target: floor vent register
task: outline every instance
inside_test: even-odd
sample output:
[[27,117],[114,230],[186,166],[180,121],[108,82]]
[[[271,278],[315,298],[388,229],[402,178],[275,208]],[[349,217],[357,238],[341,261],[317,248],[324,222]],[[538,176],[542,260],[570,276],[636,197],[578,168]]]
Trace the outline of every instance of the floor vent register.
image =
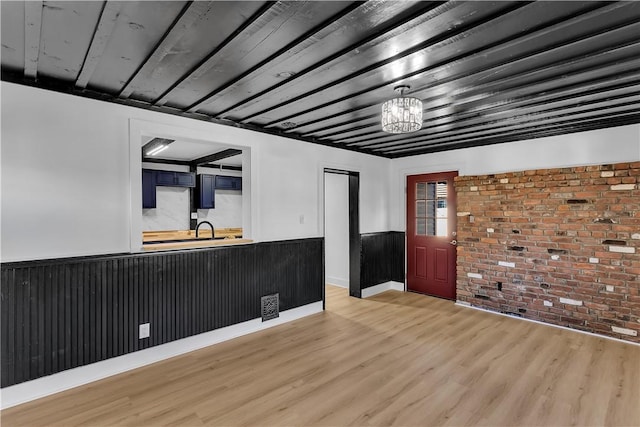
[[279,294],[277,293],[272,295],[268,295],[261,297],[261,306],[262,320],[263,322],[269,320],[279,317]]

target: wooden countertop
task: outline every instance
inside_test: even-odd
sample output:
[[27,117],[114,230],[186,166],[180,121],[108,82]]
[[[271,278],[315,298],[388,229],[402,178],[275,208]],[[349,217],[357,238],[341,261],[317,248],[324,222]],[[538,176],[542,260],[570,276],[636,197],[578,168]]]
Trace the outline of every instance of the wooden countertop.
[[[157,231],[143,231],[143,242],[158,241],[195,239],[195,230],[161,230]],[[236,238],[241,238],[243,233],[243,228],[215,228],[215,237]],[[199,231],[199,236],[203,238],[211,238],[211,229],[203,225]]]
[[200,240],[176,242],[158,243],[148,243],[143,245],[143,251],[154,251],[178,249],[201,248],[208,247],[223,246],[252,243],[254,240],[237,238],[224,238],[226,239],[214,240]]

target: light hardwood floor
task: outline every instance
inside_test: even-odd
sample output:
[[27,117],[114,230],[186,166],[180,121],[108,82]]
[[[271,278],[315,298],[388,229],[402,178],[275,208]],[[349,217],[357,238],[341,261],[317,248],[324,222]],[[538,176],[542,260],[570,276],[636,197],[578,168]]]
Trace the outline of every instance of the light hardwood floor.
[[348,297],[345,289],[327,286],[327,311],[313,316],[178,357],[3,411],[1,415],[2,426],[107,425],[150,426],[154,425],[281,426],[400,425],[404,426],[471,425],[502,426],[640,426],[640,347],[461,307],[450,302],[415,294],[390,291],[363,301]]

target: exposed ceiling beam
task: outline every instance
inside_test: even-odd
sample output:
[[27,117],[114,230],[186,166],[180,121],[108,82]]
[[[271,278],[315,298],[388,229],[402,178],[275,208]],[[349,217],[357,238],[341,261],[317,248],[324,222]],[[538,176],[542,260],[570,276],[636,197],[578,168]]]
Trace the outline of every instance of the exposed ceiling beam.
[[[459,87],[447,97],[450,102],[442,105],[440,97],[422,98],[425,106],[423,113],[425,117],[422,129],[414,134],[428,133],[432,132],[429,122],[441,122],[447,118],[458,123],[470,119],[476,119],[479,112],[489,112],[495,110],[503,110],[508,107],[514,108],[529,104],[531,100],[544,100],[552,102],[569,93],[580,94],[591,93],[595,89],[599,92],[607,92],[607,86],[638,81],[638,69],[640,63],[634,50],[629,48],[640,47],[640,43],[633,43],[619,48],[590,53],[577,58],[572,58],[511,76],[500,81],[498,90],[496,82],[491,81],[481,85],[462,86],[463,82],[459,82]],[[371,120],[380,116],[376,114],[349,119],[342,122],[331,122],[325,127],[306,132],[302,136],[324,139],[337,137],[342,142],[355,145],[369,144],[377,140],[382,142],[400,139],[406,139],[406,135],[402,136],[380,133],[379,122]],[[562,67],[573,67],[582,63],[597,60],[600,56],[602,60],[610,58],[608,62],[587,68],[581,68],[579,73],[571,74],[569,70],[562,71]],[[529,80],[536,75],[550,71],[559,71],[552,76],[533,82]],[[343,130],[338,128],[369,119],[368,132],[365,124]],[[626,49],[630,52],[626,58],[612,56],[617,50],[621,51]],[[462,108],[465,103],[482,103],[479,108]],[[445,89],[444,84],[431,87],[434,93]],[[527,80],[524,83],[507,87],[509,81]],[[446,114],[436,115],[438,110],[449,111],[456,107],[456,112]],[[565,83],[572,80],[570,84],[549,88],[555,83]],[[490,102],[496,95],[507,100]],[[368,105],[353,111],[364,110],[374,105]],[[359,130],[365,130],[354,135],[344,135]],[[587,76],[599,73],[593,78]],[[601,76],[610,70],[609,75]],[[334,119],[340,116],[333,114]],[[374,104],[378,109],[380,104]],[[431,103],[434,107],[427,107]],[[324,121],[320,119],[315,122]],[[420,94],[415,95],[420,98]]]
[[[456,129],[422,139],[429,142],[448,141],[454,138],[466,137],[494,131],[507,129],[511,130],[526,126],[533,123],[552,121],[563,119],[570,113],[572,117],[589,117],[593,115],[601,115],[610,114],[609,110],[624,111],[640,103],[640,91],[637,91],[595,100],[582,102],[572,105],[546,109],[530,112],[522,111],[522,114],[515,115],[503,114],[508,117],[497,118],[493,120],[487,118],[485,123],[467,127],[466,129]],[[411,142],[376,147],[366,146],[374,150],[379,149],[387,151],[396,147],[411,146]]]
[[116,25],[123,4],[119,2],[106,2],[103,7],[100,18],[92,39],[91,43],[80,72],[76,80],[76,87],[85,89],[100,60]]
[[[368,138],[361,141],[347,143],[353,146],[365,146],[371,148],[386,147],[416,141],[426,137],[431,138],[452,133],[456,133],[486,125],[491,123],[491,116],[507,115],[514,117],[512,112],[517,110],[520,115],[528,112],[535,113],[541,113],[545,111],[554,111],[560,108],[569,109],[576,105],[585,105],[596,102],[609,101],[634,95],[640,91],[640,80],[637,68],[632,77],[630,72],[625,82],[589,90],[584,85],[572,85],[571,89],[561,91],[537,98],[533,95],[517,99],[512,102],[495,103],[492,108],[481,108],[441,117],[435,119],[436,124],[429,126],[424,126],[420,133],[412,137],[400,141],[396,139]],[[446,118],[450,120],[442,122]]]
[[[365,110],[369,110],[376,111],[372,114],[368,114],[354,117],[348,119],[337,123],[333,123],[329,125],[302,133],[301,136],[308,136],[317,135],[320,139],[330,135],[325,132],[331,133],[338,132],[342,126],[349,126],[354,123],[375,118],[379,120],[380,116],[381,103],[376,103],[374,104],[369,104],[359,108],[354,109],[350,113],[361,112],[365,114]],[[339,115],[335,115],[333,118],[339,117]],[[309,125],[306,122],[304,126]]]
[[491,120],[485,117],[483,123],[467,126],[466,129],[454,128],[432,135],[426,134],[421,137],[413,138],[408,140],[369,144],[362,146],[377,151],[381,150],[388,151],[398,148],[415,146],[424,143],[434,143],[447,142],[453,139],[466,138],[473,134],[478,135],[507,129],[512,130],[535,123],[539,127],[541,122],[552,120],[563,120],[567,114],[572,114],[572,117],[588,117],[600,114],[610,114],[610,110],[621,110],[640,102],[640,90],[635,92],[599,99],[576,103],[572,105],[527,112],[524,108],[521,114],[517,115],[506,114],[506,117],[498,118]]
[[[375,103],[371,103],[344,110],[340,110],[339,112],[321,117],[317,119],[311,120],[298,125],[296,128],[290,130],[286,130],[286,132],[291,133],[313,125],[327,121],[331,123],[322,128],[309,130],[300,135],[304,136],[310,135],[318,131],[332,129],[336,126],[339,126],[350,122],[351,119],[336,123],[330,121],[342,116],[360,112],[364,110],[376,108],[376,114],[379,118],[380,114],[381,103],[377,102]],[[359,121],[362,117],[357,117]]]
[[[156,158],[144,158],[143,162],[147,163],[162,164],[178,165],[183,166],[193,166],[192,161],[183,160],[179,160]],[[208,165],[203,165],[203,167],[215,169],[219,169],[221,171],[242,171],[242,166],[229,165],[223,164],[206,164]]]
[[389,148],[373,149],[374,152],[382,152],[390,154],[413,151],[428,146],[434,146],[438,145],[447,146],[456,143],[464,143],[480,139],[490,139],[513,135],[524,135],[556,128],[561,128],[573,123],[579,124],[626,116],[640,114],[640,110],[637,106],[637,101],[624,104],[610,106],[606,104],[599,108],[593,108],[582,113],[569,116],[563,113],[527,121],[523,123],[516,123],[510,126],[501,126],[481,132],[476,132],[476,135],[462,135],[450,137],[439,141],[431,140],[425,140],[422,142]]
[[[475,22],[457,27],[453,30],[437,35],[421,42],[403,51],[398,54],[372,64],[340,78],[304,93],[270,107],[246,116],[240,120],[243,124],[249,122],[255,117],[311,96],[372,71],[381,69],[381,67],[388,66],[398,60],[417,53],[424,54],[424,50],[435,44],[443,42],[446,40],[453,40],[461,34],[488,23],[525,6],[531,2],[522,2],[510,6],[507,10],[501,10],[485,17],[479,22]],[[297,114],[275,120],[268,123],[264,126],[273,126],[278,123],[288,120],[296,116]],[[385,81],[380,87],[391,85],[395,81],[399,81],[403,79],[395,79],[391,81]],[[365,93],[372,89],[367,89]]]
[[[580,72],[569,75],[562,72],[533,83],[529,82],[497,91],[491,88],[495,83],[459,89],[465,95],[460,97],[451,96],[451,103],[424,109],[426,117],[422,129],[414,134],[412,138],[420,137],[424,134],[432,134],[433,128],[449,122],[461,123],[465,121],[475,119],[481,114],[491,113],[509,108],[514,109],[532,105],[532,103],[555,102],[562,98],[569,99],[573,97],[593,93],[593,90],[607,93],[611,85],[620,84],[624,86],[630,83],[637,83],[640,79],[637,73],[640,68],[640,60],[635,55],[631,55],[626,60],[614,59],[610,62],[587,69],[583,68]],[[372,131],[340,138],[341,142],[358,146],[364,144],[392,142],[399,139],[397,136],[382,133],[377,129]],[[450,109],[457,106],[458,111],[441,115],[435,115],[434,111]],[[461,107],[466,103],[470,103],[479,101],[483,104],[478,108]],[[505,101],[489,102],[495,95],[507,100]],[[561,65],[557,63],[544,68],[552,70],[556,69]],[[537,73],[538,69],[524,74]],[[522,91],[526,91],[525,95],[521,94]],[[600,75],[593,76],[594,72]],[[554,84],[563,84],[558,87]],[[624,73],[622,67],[626,69]]]
[[358,2],[354,2],[326,20],[300,36],[260,62],[226,83],[217,88],[186,108],[184,109],[190,112],[195,112],[210,101],[214,96],[250,75],[260,73],[262,69],[269,64],[274,62],[276,59],[302,43],[307,42],[310,37],[314,37],[318,33],[358,8],[363,7],[363,3]]
[[25,78],[22,73],[18,74],[9,70],[1,69],[1,80],[31,87],[35,87],[90,99],[98,100],[163,113],[221,125],[228,126],[291,139],[303,142],[316,144],[336,148],[343,149],[348,151],[381,156],[367,149],[354,148],[346,146],[338,146],[330,142],[326,142],[315,138],[303,138],[293,134],[286,134],[282,131],[278,129],[269,129],[249,124],[243,124],[225,120],[217,119],[204,114],[184,112],[178,109],[161,106],[155,106],[146,102],[129,99],[124,99],[108,94],[91,90],[90,89],[80,90],[73,85],[51,79],[40,79],[37,81]]
[[[53,1],[29,2],[7,2],[2,11],[9,20],[3,31],[2,80],[199,120],[389,158],[419,154],[431,150],[450,149],[561,133],[584,129],[635,123],[640,113],[640,10],[633,2],[493,2],[485,8],[471,2],[413,2],[391,7],[387,2],[358,2],[348,0],[329,6],[261,0],[251,3],[181,1],[170,9],[169,20],[148,15],[146,8],[128,7],[126,2],[102,0],[86,14]],[[380,104],[391,96],[389,88],[394,83],[411,85],[410,94],[424,101],[422,131],[393,136],[380,130]],[[329,57],[356,45],[361,47],[337,57]],[[68,45],[83,46],[71,55]],[[282,120],[298,123],[293,127],[283,126]],[[224,115],[219,114],[233,104],[238,106]],[[396,55],[394,63],[383,63],[392,55]],[[295,36],[284,29],[295,26]],[[260,7],[267,11],[255,18]],[[221,42],[227,44],[214,54]],[[201,67],[213,61],[213,68]],[[192,10],[195,21],[187,18]]]
[[[186,109],[191,112],[196,111],[207,103],[218,94],[251,75],[260,73],[263,68],[280,56],[306,41],[311,37],[322,38],[316,35],[326,29],[355,10],[360,7],[368,7],[365,3],[355,2],[323,22],[284,47],[271,56],[231,81],[212,92]],[[351,52],[358,47],[376,38],[381,38],[380,34],[389,30],[385,29],[380,31],[374,35],[349,46],[310,66],[300,71],[283,81],[253,95],[223,110],[216,114],[217,117],[222,117],[224,113],[235,108],[240,105],[274,90],[281,86],[299,78],[327,62]],[[398,27],[433,9],[439,5],[439,3],[425,2],[425,6],[415,13],[410,16],[405,18],[398,22],[393,22],[390,29]]]
[[440,5],[439,3],[426,3],[426,7],[418,10],[413,14],[405,17],[397,21],[393,21],[387,26],[382,28],[376,33],[344,48],[336,52],[300,71],[291,77],[264,90],[260,91],[245,99],[217,113],[216,117],[220,118],[225,116],[226,113],[235,109],[267,94],[281,87],[292,83],[317,69],[366,45],[377,39],[381,39],[389,36],[389,32],[397,31],[412,21],[425,14],[431,11]]
[[589,122],[585,122],[580,120],[575,121],[574,127],[570,127],[565,123],[537,130],[526,130],[522,132],[514,133],[505,133],[504,135],[478,139],[441,144],[427,145],[413,149],[387,153],[378,155],[390,158],[396,158],[411,155],[411,156],[459,149],[497,144],[509,142],[541,138],[545,137],[561,135],[632,124],[636,123],[640,123],[640,112],[635,111],[623,114],[617,114],[603,118],[601,117]]
[[157,106],[161,106],[168,102],[172,91],[186,81],[192,78],[197,78],[215,66],[216,62],[216,54],[219,52],[238,36],[248,29],[252,25],[258,21],[260,17],[273,7],[277,3],[273,2],[268,2],[264,5],[231,34],[211,52],[193,68],[175,82],[162,94],[158,98],[153,104]]
[[25,78],[37,79],[38,60],[40,51],[41,29],[42,25],[43,1],[26,1],[24,4],[25,28],[25,48],[24,59],[25,63],[24,74]]
[[[591,104],[604,103],[601,111],[619,106],[620,102],[624,103],[624,98],[640,95],[640,85],[636,84],[632,88],[633,92],[592,100],[590,96],[578,97],[586,100],[570,104],[565,104],[557,108],[541,109],[521,109],[522,114],[515,116],[511,115],[510,109],[500,113],[503,117],[491,118],[495,113],[486,116],[481,115],[466,125],[459,125],[457,121],[452,123],[439,126],[442,130],[433,130],[422,135],[400,141],[399,140],[383,142],[371,141],[365,141],[357,143],[345,144],[353,147],[366,148],[374,150],[391,150],[397,147],[413,143],[430,142],[436,142],[473,133],[486,132],[495,129],[503,129],[514,125],[513,121],[520,123],[528,123],[527,117],[536,118],[543,114],[551,114],[558,111],[579,111],[579,107],[583,108]],[[529,116],[524,115],[528,110],[532,111]],[[335,143],[344,143],[341,141],[334,141]]]
[[[321,105],[315,106],[313,110],[303,110],[267,123],[264,127],[274,127],[284,121],[297,121],[295,117],[348,100],[374,90],[389,86],[410,78],[415,79],[426,78],[428,74],[447,69],[453,64],[485,57],[495,51],[503,50],[509,47],[527,43],[534,39],[569,26],[578,24],[583,21],[614,10],[624,6],[624,3],[615,3],[604,6],[600,5],[595,9],[579,13],[565,20],[555,21],[542,27],[537,27],[528,32],[517,34],[509,40],[503,40],[490,45],[486,45],[481,48],[452,57],[419,70],[414,71],[383,83],[358,92],[354,92]],[[527,53],[520,56],[511,58],[508,63],[493,64],[480,70],[475,70],[465,75],[457,75],[437,81],[439,85],[475,75],[481,72],[491,72],[497,74],[497,69],[505,69],[519,61],[530,59],[548,52],[550,46],[546,46],[541,50]],[[263,111],[251,115],[250,118],[304,98],[308,94],[303,94],[298,97],[279,104]],[[584,40],[580,38],[569,42],[558,44],[552,48],[560,48]],[[465,29],[465,32],[481,25],[490,25],[491,18],[482,23],[473,25]],[[454,34],[448,33],[444,40],[454,40],[459,33]],[[419,97],[419,93],[425,89],[417,89],[411,90],[411,95]],[[324,90],[341,82],[335,81],[320,89]],[[366,69],[353,74],[350,78],[355,78],[360,76]],[[431,86],[427,90],[433,90],[435,86]],[[601,33],[597,33],[590,36],[594,37]],[[630,25],[626,22],[622,27]],[[312,93],[318,93],[318,88]],[[301,126],[307,125],[306,121]],[[423,48],[428,49],[429,45]],[[374,63],[370,68],[375,67]]]
[[535,132],[529,131],[495,138],[483,139],[462,143],[455,143],[450,145],[442,144],[418,149],[408,154],[399,153],[382,155],[383,157],[392,158],[400,158],[408,155],[412,156],[466,148],[485,146],[517,141],[542,138],[600,129],[636,123],[640,123],[640,114],[635,114],[617,118],[610,118],[580,125],[579,121],[574,127],[560,127],[553,129]]
[[204,16],[211,5],[212,1],[194,1],[188,3],[183,9],[181,13],[161,39],[150,55],[135,72],[120,92],[119,97],[123,98],[127,98],[138,89],[138,86],[143,79],[151,75],[156,68],[171,51],[174,47],[197,20]]
[[[448,114],[432,117],[424,120],[422,129],[408,138],[402,138],[381,132],[378,118],[369,119],[368,124],[337,132],[333,135],[315,136],[321,139],[328,139],[354,146],[370,146],[384,144],[392,144],[397,141],[405,142],[426,136],[433,136],[437,134],[461,130],[480,123],[486,123],[490,116],[494,116],[513,111],[527,111],[528,109],[544,107],[554,104],[563,103],[566,108],[582,100],[591,101],[598,98],[602,99],[622,93],[626,90],[635,90],[640,82],[639,73],[640,67],[629,72],[618,76],[609,76],[594,83],[579,83],[544,91],[535,91],[522,95],[515,92],[508,91],[498,94],[499,99],[491,101],[492,96],[482,99],[482,105],[467,107],[463,107],[464,102],[446,104],[441,108],[459,110]],[[358,132],[363,129],[367,132]],[[512,97],[508,98],[511,92]]]
[[408,149],[401,149],[380,154],[386,157],[391,158],[444,151],[516,141],[534,139],[548,136],[563,135],[569,133],[581,132],[594,129],[613,127],[640,122],[640,114],[631,112],[624,114],[614,115],[603,118],[597,118],[590,122],[584,121],[576,121],[569,123],[565,122],[560,125],[527,129],[520,132],[496,134],[486,138],[470,138],[470,139],[438,144],[428,144]]
[[41,78],[37,80],[29,78],[25,78],[22,73],[17,73],[7,69],[1,69],[1,80],[31,87],[35,87],[90,99],[98,100],[172,115],[184,117],[191,119],[228,126],[291,139],[303,142],[310,143],[343,149],[348,151],[372,154],[370,150],[365,149],[353,148],[345,146],[337,146],[330,142],[325,142],[315,138],[302,138],[294,134],[289,136],[279,129],[268,129],[250,124],[244,124],[226,120],[217,119],[204,114],[196,113],[190,113],[174,108],[163,106],[156,106],[147,102],[130,99],[123,99],[110,94],[89,89],[80,90],[73,85],[55,79]]
[[[414,134],[426,133],[430,135],[441,132],[434,129],[450,125],[455,122],[457,129],[463,129],[469,125],[457,126],[466,122],[473,123],[483,121],[485,113],[494,114],[516,108],[520,108],[550,102],[556,102],[589,95],[600,94],[605,96],[608,92],[637,85],[640,81],[640,61],[636,60],[639,66],[621,74],[616,68],[620,63],[612,64],[612,74],[595,79],[586,83],[582,82],[574,83],[557,87],[552,90],[542,87],[548,82],[552,81],[557,82],[562,80],[556,76],[533,84],[527,83],[513,87],[506,91],[488,93],[480,100],[481,106],[468,108],[452,113],[425,118],[422,129]],[[330,125],[302,135],[304,137],[329,138],[338,139],[347,144],[357,146],[369,145],[375,143],[388,142],[399,139],[391,135],[387,134],[380,135],[379,120],[380,114],[376,110],[376,114],[363,116],[346,121]],[[430,116],[432,112],[442,109],[458,107],[466,103],[478,102],[478,96],[467,96],[459,98],[452,94],[449,103],[430,108],[424,108],[425,116]],[[348,135],[352,131],[371,129],[370,131],[359,133],[355,135]],[[353,127],[352,124],[368,120],[369,124]],[[497,95],[500,99],[491,101]],[[520,92],[527,90],[526,95]],[[350,126],[344,129],[339,128]]]
[[[424,89],[415,89],[411,94],[422,99],[425,104],[430,101],[425,96],[431,93],[437,93],[439,89],[446,90],[446,86],[454,83],[457,87],[455,95],[496,84],[493,80],[480,86],[476,83],[467,84],[462,82],[463,79],[473,77],[482,81],[487,79],[481,76],[499,75],[504,71],[521,61],[530,60],[547,52],[549,50],[537,51],[530,54],[513,57],[508,61],[489,65],[481,69],[476,69],[462,75],[456,74],[452,75],[446,70],[454,63],[459,65],[466,61],[472,61],[478,58],[484,58],[496,51],[522,44],[555,31],[560,31],[567,26],[578,24],[583,20],[614,10],[624,5],[616,3],[595,9],[560,22],[555,22],[550,25],[520,36],[499,45],[451,59],[431,66],[421,70],[419,74],[411,77],[426,78],[426,73],[447,75],[449,77],[438,79],[437,84]],[[331,122],[323,128],[310,130],[303,133],[302,136],[317,136],[316,132],[332,129],[343,124],[349,123],[350,120],[337,123],[330,121],[338,117],[373,107],[379,107],[381,102],[377,102],[347,109],[335,114],[321,116],[315,119],[301,123],[293,129],[284,131],[288,133],[293,133],[302,128],[326,121]],[[523,77],[530,74],[542,72],[548,69],[552,69],[556,64],[531,68],[523,73],[515,74],[509,77],[510,80]],[[559,45],[554,48],[570,48],[572,44],[585,40],[585,37]],[[586,39],[600,35],[600,33],[588,35]],[[582,59],[593,59],[591,56],[578,58]],[[270,126],[275,126],[280,121],[276,121]],[[439,96],[434,96],[435,101],[439,100]],[[629,26],[628,22],[622,26]],[[575,57],[568,60],[575,61]],[[594,51],[593,55],[599,53]]]
[[144,158],[143,157],[142,162],[148,163],[161,164],[168,164],[186,166],[191,166],[190,161],[179,160],[175,160],[156,158]]
[[196,166],[214,162],[238,155],[242,153],[242,150],[236,149],[227,149],[222,151],[195,159],[190,162],[191,164]]

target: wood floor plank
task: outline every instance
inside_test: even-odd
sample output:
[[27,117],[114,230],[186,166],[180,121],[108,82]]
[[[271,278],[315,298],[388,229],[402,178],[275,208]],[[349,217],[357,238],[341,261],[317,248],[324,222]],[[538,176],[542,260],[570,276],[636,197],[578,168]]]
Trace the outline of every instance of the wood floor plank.
[[450,302],[411,293],[389,291],[365,300],[350,298],[346,289],[327,286],[327,311],[239,338],[2,411],[0,417],[3,426],[150,426],[161,425],[194,426],[210,425],[221,426],[348,426],[432,425],[453,426],[541,426],[578,425],[640,426],[640,347],[605,339],[457,306]]

